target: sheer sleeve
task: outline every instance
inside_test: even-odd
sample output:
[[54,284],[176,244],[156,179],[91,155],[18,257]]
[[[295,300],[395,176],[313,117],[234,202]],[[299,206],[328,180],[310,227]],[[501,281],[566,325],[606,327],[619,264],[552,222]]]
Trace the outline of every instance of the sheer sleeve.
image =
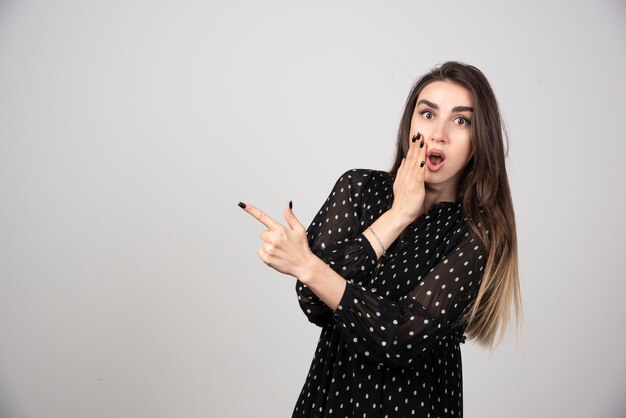
[[[367,187],[373,175],[373,170],[365,169],[353,169],[347,171],[340,176],[326,200],[307,229],[307,239],[312,252],[350,283],[360,283],[373,274],[376,263],[376,254],[368,240],[361,232],[367,228],[365,217],[365,209],[363,193],[367,193]],[[296,289],[299,304],[309,321],[319,326],[333,325],[333,311],[314,293],[301,281],[297,280]]]
[[415,361],[440,338],[453,332],[450,327],[469,304],[474,300],[473,296],[478,292],[486,260],[483,250],[476,239],[472,238],[466,233],[461,243],[445,256],[420,280],[418,285],[408,294],[396,301],[386,299],[364,287],[348,283],[344,294],[336,310],[333,315],[339,329],[349,344],[353,344],[357,350],[369,358],[389,366],[412,367],[420,362]]

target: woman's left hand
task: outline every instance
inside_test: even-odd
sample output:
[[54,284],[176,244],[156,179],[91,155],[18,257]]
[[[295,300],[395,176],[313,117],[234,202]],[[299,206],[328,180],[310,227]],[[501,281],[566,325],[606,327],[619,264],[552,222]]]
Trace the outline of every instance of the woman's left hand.
[[246,207],[242,209],[247,212],[268,228],[260,233],[260,236],[264,242],[260,249],[257,252],[260,258],[269,266],[282,273],[290,275],[294,277],[299,278],[304,270],[308,267],[315,256],[309,248],[306,233],[306,229],[297,219],[289,205],[285,205],[284,216],[289,226],[288,228],[273,219],[260,209],[250,204],[246,204]]

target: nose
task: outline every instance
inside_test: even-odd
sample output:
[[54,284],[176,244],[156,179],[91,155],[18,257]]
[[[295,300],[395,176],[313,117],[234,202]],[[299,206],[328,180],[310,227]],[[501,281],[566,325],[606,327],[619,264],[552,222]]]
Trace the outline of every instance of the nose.
[[430,142],[431,142],[433,146],[435,146],[446,142],[446,134],[444,128],[444,124],[440,122],[434,124],[433,129],[431,132],[430,138]]

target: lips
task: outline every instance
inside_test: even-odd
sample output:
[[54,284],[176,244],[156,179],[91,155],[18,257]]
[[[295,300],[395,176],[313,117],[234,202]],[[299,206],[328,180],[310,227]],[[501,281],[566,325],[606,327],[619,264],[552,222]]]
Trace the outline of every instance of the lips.
[[427,167],[432,171],[436,171],[440,169],[443,165],[445,160],[445,154],[442,150],[438,149],[429,149],[427,156],[426,163],[427,161]]

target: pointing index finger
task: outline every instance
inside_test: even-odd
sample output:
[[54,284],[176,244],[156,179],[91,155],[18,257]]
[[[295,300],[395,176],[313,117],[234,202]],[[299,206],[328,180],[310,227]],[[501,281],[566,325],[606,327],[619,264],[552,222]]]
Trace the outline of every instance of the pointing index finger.
[[273,219],[263,211],[256,207],[250,204],[246,204],[244,210],[266,226],[269,230],[273,230],[277,229],[282,225]]

